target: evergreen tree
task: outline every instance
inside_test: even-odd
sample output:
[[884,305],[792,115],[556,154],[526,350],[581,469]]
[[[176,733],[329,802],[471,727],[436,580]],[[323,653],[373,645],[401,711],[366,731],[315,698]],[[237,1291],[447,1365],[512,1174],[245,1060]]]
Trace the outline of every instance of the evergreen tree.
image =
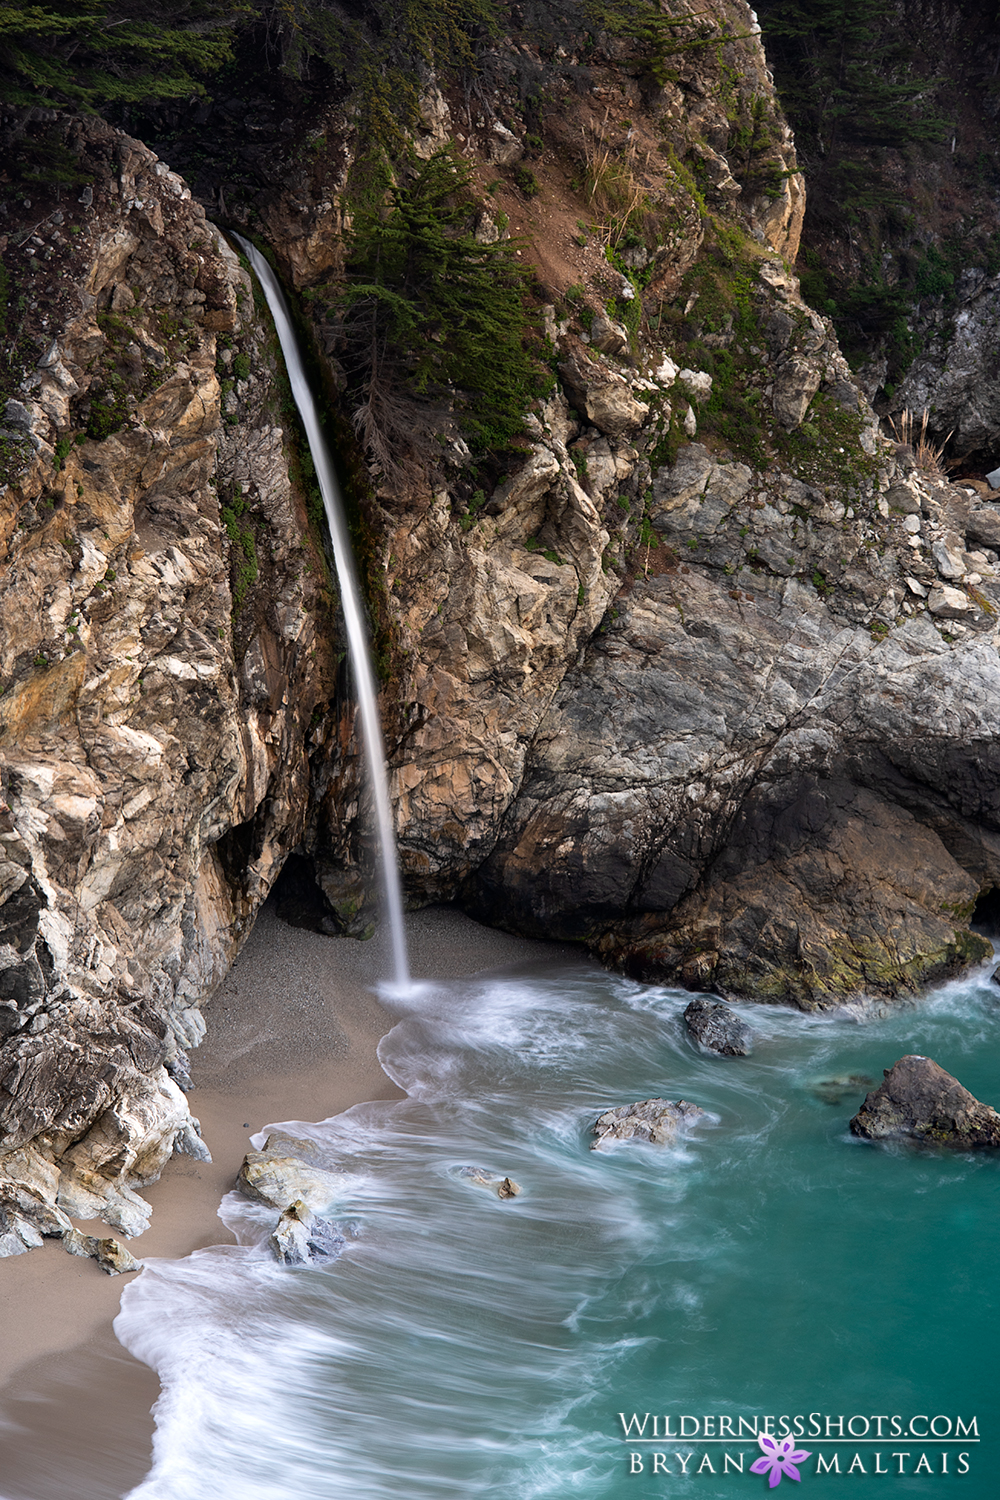
[[371,203],[356,214],[346,287],[341,299],[348,364],[363,397],[356,423],[371,452],[387,467],[394,467],[394,454],[420,444],[420,428],[434,430],[443,407],[452,406],[479,449],[501,447],[522,430],[524,409],[540,387],[540,372],[528,346],[531,325],[524,303],[528,275],[510,240],[481,244],[468,226],[474,209],[467,192],[471,170],[448,149],[420,164],[408,179],[393,185],[382,203]]
[[0,2],[0,92],[7,103],[96,110],[108,104],[193,96],[206,92],[201,76],[217,68],[231,57],[231,28],[250,13],[246,1],[222,7],[214,0],[190,0],[176,5],[159,0],[50,0],[37,4]]
[[892,0],[762,0],[758,7],[769,53],[773,57],[780,98],[793,123],[812,192],[818,195],[820,206],[833,214],[865,208],[884,198],[870,170],[869,151],[943,139],[948,123],[926,100],[939,80],[916,72],[918,48],[911,30],[902,25]]

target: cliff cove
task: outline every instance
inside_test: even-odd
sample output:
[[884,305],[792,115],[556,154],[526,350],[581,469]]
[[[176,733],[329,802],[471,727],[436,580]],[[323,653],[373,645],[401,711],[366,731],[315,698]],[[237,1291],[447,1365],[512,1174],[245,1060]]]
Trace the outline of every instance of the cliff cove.
[[[739,1475],[794,1461],[762,1439],[804,1443],[803,1475],[987,1491],[993,1436],[981,1396],[995,1313],[981,1246],[995,1184],[996,729],[1000,519],[990,328],[998,266],[990,71],[963,41],[996,25],[971,3],[936,8],[903,29],[891,7],[712,4],[490,8],[430,3],[400,17],[206,8],[199,22],[115,13],[114,36],[25,12],[1,61],[0,570],[0,1250],[19,1342],[0,1492],[8,1500],[99,1495],[468,1494],[728,1493]],[[359,599],[331,566],[326,445],[302,400],[305,373],[338,454]],[[394,841],[418,980],[407,988],[401,938],[390,959],[375,864]],[[30,1413],[67,1408],[84,1388],[124,1403],[125,1443],[88,1416],[54,1445]],[[616,1412],[699,1422],[692,1451],[628,1445]],[[284,281],[304,363],[289,372],[251,263]],[[162,1378],[151,1466],[143,1368],[95,1334],[123,1287],[121,1343]],[[375,674],[360,694],[345,649],[365,620]],[[713,1449],[741,1418],[757,1445]],[[848,1428],[791,1432],[790,1412]],[[385,759],[388,796],[367,777]]]

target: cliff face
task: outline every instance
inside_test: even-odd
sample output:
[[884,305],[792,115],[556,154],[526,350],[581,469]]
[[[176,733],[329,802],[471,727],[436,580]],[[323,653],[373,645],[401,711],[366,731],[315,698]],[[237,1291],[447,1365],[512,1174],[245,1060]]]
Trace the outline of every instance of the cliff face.
[[[967,923],[978,895],[1000,883],[995,731],[1000,515],[885,441],[825,319],[805,305],[792,271],[805,192],[749,10],[720,1],[666,60],[611,34],[546,53],[525,30],[493,48],[477,95],[426,77],[414,147],[420,161],[449,144],[472,171],[471,225],[483,243],[514,234],[532,275],[553,381],[500,459],[474,459],[452,411],[400,479],[371,466],[366,524],[392,647],[384,706],[403,872],[412,902],[456,899],[487,922],[575,940],[639,975],[812,1008],[909,991],[989,954]],[[202,1150],[181,1091],[202,1001],[218,983],[289,851],[305,852],[342,923],[368,925],[356,843],[359,797],[351,714],[340,694],[325,560],[310,526],[270,334],[240,264],[180,179],[144,147],[107,126],[52,120],[91,182],[71,198],[9,204],[3,259],[23,300],[22,375],[6,406],[1,742],[4,772],[0,1205],[8,1252],[67,1226],[66,1213],[100,1214],[128,1235],[146,1220],[134,1188],[156,1175],[171,1149]],[[348,413],[357,400],[336,304],[350,218],[344,192],[360,145],[355,120],[333,100],[303,147],[274,123],[273,153],[253,144],[259,184],[226,212],[244,228],[263,225],[306,310]],[[201,120],[223,149],[233,124]]]
[[256,314],[249,277],[182,182],[139,143],[92,122],[70,128],[69,144],[91,183],[68,204],[37,199],[9,226],[3,253],[40,355],[6,406],[8,481],[3,491],[0,753],[2,760],[2,974],[0,978],[0,1224],[9,1250],[69,1224],[65,1215],[102,1216],[127,1235],[144,1226],[149,1209],[132,1188],[156,1178],[171,1150],[205,1151],[185,1104],[186,1052],[204,1033],[198,1006],[221,980],[287,852],[301,837],[308,795],[307,737],[314,706],[331,697],[332,669],[322,551],[311,542],[302,501],[293,491],[275,387],[271,335]]

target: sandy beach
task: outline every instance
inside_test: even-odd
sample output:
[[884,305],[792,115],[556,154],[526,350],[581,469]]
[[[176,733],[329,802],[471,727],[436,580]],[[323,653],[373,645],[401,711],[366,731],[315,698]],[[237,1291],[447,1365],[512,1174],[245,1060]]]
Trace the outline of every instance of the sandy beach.
[[[137,1257],[179,1257],[206,1245],[232,1242],[216,1211],[221,1198],[232,1186],[252,1133],[271,1121],[325,1118],[362,1101],[400,1097],[376,1058],[376,1045],[395,1019],[372,991],[386,965],[377,944],[328,937],[286,925],[267,906],[225,983],[206,1006],[207,1038],[192,1058],[193,1087],[188,1097],[213,1156],[211,1164],[173,1157],[159,1182],[142,1191],[154,1207],[151,1228],[127,1244]],[[0,1498],[9,1500],[119,1500],[148,1470],[153,1424],[149,1411],[160,1390],[155,1374],[120,1347],[110,1327],[129,1277],[107,1277],[94,1262],[71,1257],[56,1242],[0,1265],[0,1309],[4,1330],[0,1358]],[[433,908],[408,918],[412,970],[424,978],[449,978],[512,964],[556,949],[483,928],[450,909]],[[78,1221],[90,1233],[108,1233],[106,1226]]]

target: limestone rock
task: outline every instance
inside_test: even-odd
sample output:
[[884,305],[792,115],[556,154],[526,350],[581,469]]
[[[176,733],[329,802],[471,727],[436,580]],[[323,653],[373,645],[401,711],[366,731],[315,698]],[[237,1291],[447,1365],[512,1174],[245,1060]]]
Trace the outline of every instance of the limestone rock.
[[65,1249],[71,1254],[96,1259],[100,1267],[109,1275],[117,1275],[141,1269],[142,1263],[134,1257],[128,1249],[112,1238],[96,1238],[71,1228],[62,1236]]
[[1000,1148],[1000,1114],[990,1106],[981,1103],[951,1075],[930,1058],[909,1054],[897,1061],[891,1069],[885,1070],[884,1082],[867,1096],[857,1115],[850,1122],[851,1131],[856,1135],[872,1140],[909,1136],[921,1142],[965,1149]]
[[[302,498],[293,492],[273,395],[269,340],[238,259],[178,178],[147,149],[96,118],[76,122],[68,138],[93,175],[93,202],[73,246],[46,220],[33,297],[52,315],[39,361],[25,374],[23,398],[7,403],[5,420],[32,445],[0,508],[0,1066],[0,1161],[26,1163],[21,1147],[33,1142],[56,1175],[45,1191],[50,1211],[99,1213],[125,1233],[140,1232],[150,1212],[134,1189],[154,1179],[173,1150],[206,1151],[172,1073],[204,1031],[198,1007],[223,976],[289,850],[303,838],[309,791],[305,742],[315,704],[332,699],[333,645],[317,629],[326,612]],[[229,583],[231,542],[221,512],[238,495],[249,533],[268,537],[268,596],[237,615]],[[222,421],[217,336],[222,331],[251,370],[228,395],[230,421]],[[129,385],[130,404],[110,417],[114,372]],[[57,463],[53,449],[76,435]]]
[[971,611],[972,605],[968,595],[962,590],[944,585],[932,588],[926,605],[931,614],[944,619],[960,619]]
[[626,329],[620,324],[613,321],[605,314],[599,313],[594,317],[590,330],[590,338],[591,346],[604,353],[614,356],[621,356],[627,354],[629,347],[629,338]]
[[576,355],[560,363],[559,369],[568,390],[580,409],[598,429],[613,438],[620,438],[642,425],[648,417],[648,409],[635,399],[627,382],[605,367],[593,364],[583,355]]
[[904,515],[919,515],[921,510],[920,498],[909,485],[899,483],[890,487],[885,498],[890,507]]
[[705,403],[710,397],[714,378],[706,372],[696,371],[684,368],[678,372],[677,380],[685,386],[696,403],[700,405]]
[[796,356],[787,360],[779,367],[774,384],[773,407],[776,419],[786,431],[792,431],[801,424],[823,378],[822,368],[816,360]]
[[689,1003],[684,1012],[684,1018],[688,1031],[703,1048],[726,1056],[747,1056],[752,1051],[755,1038],[752,1028],[729,1007],[723,1003],[696,998]]
[[942,542],[936,542],[931,549],[932,556],[940,576],[949,580],[961,579],[966,571],[962,556]]
[[637,1103],[617,1107],[603,1113],[594,1124],[593,1133],[597,1139],[591,1145],[592,1150],[599,1150],[608,1142],[633,1139],[664,1145],[673,1145],[679,1133],[705,1117],[706,1112],[698,1106],[681,1099],[675,1103],[662,1099],[651,1099]]

